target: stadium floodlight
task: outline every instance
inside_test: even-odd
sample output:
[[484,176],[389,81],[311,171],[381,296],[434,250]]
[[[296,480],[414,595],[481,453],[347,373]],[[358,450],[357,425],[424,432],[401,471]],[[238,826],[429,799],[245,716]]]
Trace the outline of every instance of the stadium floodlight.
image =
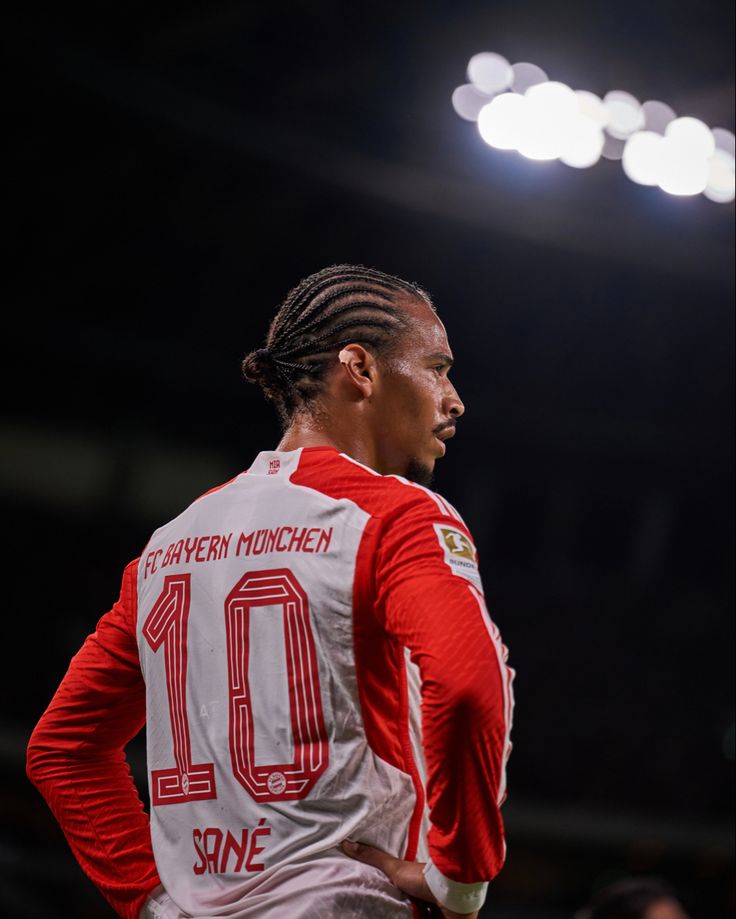
[[603,99],[603,104],[608,112],[609,117],[606,129],[612,137],[624,140],[636,131],[644,128],[645,120],[643,108],[637,99],[629,93],[619,90],[614,90],[607,93]]
[[541,161],[558,159],[573,168],[588,168],[602,158],[621,161],[625,175],[640,185],[656,186],[670,194],[680,196],[703,194],[719,204],[734,200],[734,160],[736,144],[733,132],[723,128],[710,129],[703,121],[691,116],[678,117],[670,105],[655,99],[642,103],[632,94],[620,89],[609,91],[602,99],[594,93],[550,80],[542,68],[529,62],[511,63],[499,53],[482,52],[473,56],[467,66],[468,83],[457,87],[452,94],[452,105],[459,116],[468,121],[477,121],[479,133],[487,144],[499,150],[518,152],[529,160]]
[[711,131],[701,120],[691,117],[681,117],[673,120],[666,127],[664,132],[665,136],[672,139],[680,149],[686,150],[695,157],[709,158],[715,150],[715,140]]
[[735,162],[733,154],[721,149],[717,148],[710,160],[706,187],[703,194],[714,202],[725,203],[732,201],[736,195]]
[[464,119],[470,121],[477,121],[481,109],[490,101],[491,97],[487,94],[482,92],[473,84],[463,84],[455,89],[452,96],[452,101],[453,107],[458,115]]
[[490,95],[505,91],[510,86],[514,76],[512,68],[508,60],[499,54],[488,52],[483,52],[473,56],[468,63],[467,74],[469,82],[482,92]]
[[559,158],[564,150],[575,118],[578,113],[578,102],[573,90],[563,83],[546,81],[532,86],[525,93],[526,104],[518,151],[527,158],[534,160],[547,160]]
[[716,148],[727,152],[734,156],[736,153],[736,139],[733,133],[723,128],[717,127],[712,130]]
[[586,90],[576,90],[575,94],[578,100],[578,106],[581,113],[600,128],[605,128],[609,120],[609,114],[601,99],[595,94]]
[[639,184],[651,186],[658,186],[660,179],[663,153],[662,148],[663,136],[653,131],[640,131],[634,133],[627,141],[623,152],[622,167],[627,176],[633,181]]
[[600,126],[592,119],[579,111],[573,119],[569,129],[563,149],[560,155],[560,160],[567,165],[576,168],[587,168],[593,166],[600,158],[604,142],[604,134]]
[[511,90],[516,93],[524,94],[531,86],[548,81],[548,77],[544,70],[536,65],[529,62],[519,62],[512,65],[512,80],[510,86]]
[[701,151],[682,142],[677,136],[673,137],[666,136],[662,138],[659,187],[670,194],[681,196],[697,195],[703,192],[707,185],[709,169],[708,157],[704,156]]
[[478,129],[485,142],[491,146],[501,150],[517,150],[519,145],[525,125],[525,119],[527,102],[526,97],[512,93],[503,93],[492,99],[481,111],[478,118]]

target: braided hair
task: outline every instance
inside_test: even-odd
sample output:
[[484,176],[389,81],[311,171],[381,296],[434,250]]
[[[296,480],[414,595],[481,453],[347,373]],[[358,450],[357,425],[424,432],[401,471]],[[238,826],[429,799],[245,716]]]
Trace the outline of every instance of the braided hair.
[[250,352],[242,361],[242,371],[246,380],[260,384],[266,398],[274,403],[284,428],[288,427],[295,411],[306,406],[321,390],[326,371],[334,362],[333,356],[347,344],[358,343],[379,354],[389,356],[408,321],[399,301],[408,297],[423,300],[434,309],[428,294],[418,285],[361,265],[338,264],[328,267],[305,278],[290,291],[270,324],[265,347]]

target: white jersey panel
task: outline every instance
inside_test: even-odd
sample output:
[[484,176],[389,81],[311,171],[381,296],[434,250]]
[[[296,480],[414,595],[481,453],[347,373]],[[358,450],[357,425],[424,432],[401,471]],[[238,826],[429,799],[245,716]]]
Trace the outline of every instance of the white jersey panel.
[[[147,696],[147,734],[152,840],[158,870],[173,909],[193,917],[271,916],[245,908],[292,864],[311,859],[324,866],[325,853],[333,849],[330,870],[338,886],[342,864],[348,886],[355,871],[362,872],[368,888],[376,885],[375,870],[334,855],[334,847],[349,835],[397,853],[403,849],[415,799],[411,777],[377,757],[366,742],[355,674],[352,609],[356,556],[369,515],[350,500],[330,498],[315,490],[290,483],[289,477],[299,463],[301,451],[262,453],[248,472],[194,502],[184,513],[154,533],[139,565],[137,637]],[[378,885],[387,902],[375,916],[408,916],[407,907]],[[290,910],[289,916],[313,915]]]
[[[414,762],[418,771],[422,787],[426,790],[427,782],[427,772],[422,740],[421,705],[421,675],[418,666],[411,660],[409,649],[404,647],[404,664],[406,672],[408,699],[408,709],[410,740]],[[425,802],[422,814],[417,850],[416,860],[422,862],[429,862],[428,837],[430,824],[429,815],[429,809],[425,798]]]

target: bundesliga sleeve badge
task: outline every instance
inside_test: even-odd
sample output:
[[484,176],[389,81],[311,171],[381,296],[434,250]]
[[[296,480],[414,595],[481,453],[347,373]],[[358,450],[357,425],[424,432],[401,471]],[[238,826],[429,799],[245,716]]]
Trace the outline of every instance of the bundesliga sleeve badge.
[[433,526],[443,552],[445,562],[454,574],[464,578],[469,581],[483,593],[483,589],[477,562],[477,552],[471,539],[460,529],[447,524],[437,524]]

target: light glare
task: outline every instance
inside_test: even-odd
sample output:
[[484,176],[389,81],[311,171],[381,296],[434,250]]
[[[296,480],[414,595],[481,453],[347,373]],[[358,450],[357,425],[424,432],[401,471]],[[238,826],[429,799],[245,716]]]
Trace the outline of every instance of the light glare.
[[733,154],[717,147],[709,162],[707,184],[703,194],[711,200],[720,203],[726,203],[733,200],[736,195],[735,162]]
[[577,98],[579,111],[600,128],[605,128],[609,119],[609,114],[601,99],[593,93],[585,90],[576,90],[575,94]]
[[734,156],[736,153],[736,139],[731,131],[716,126],[712,131],[716,147],[718,149],[724,150]]
[[576,168],[587,168],[592,166],[600,159],[604,141],[604,135],[602,129],[588,117],[579,112],[569,125],[567,138],[560,156],[561,161],[567,165]]
[[636,131],[644,128],[644,114],[640,103],[632,94],[619,90],[614,90],[607,93],[602,102],[608,111],[609,119],[606,129],[609,134],[615,138],[624,140]]
[[680,143],[677,139],[665,135],[662,139],[661,148],[660,176],[658,184],[661,189],[673,195],[686,196],[701,194],[706,188],[708,176],[708,160]]
[[628,177],[637,184],[655,186],[659,184],[663,155],[662,147],[664,140],[661,135],[652,131],[643,131],[634,133],[627,141],[623,152],[622,167]]
[[647,131],[652,131],[663,135],[668,124],[676,118],[676,114],[672,108],[663,102],[656,100],[648,100],[643,103],[642,109],[644,116],[644,126]]
[[490,102],[490,97],[486,94],[480,92],[473,84],[464,84],[456,88],[452,95],[452,101],[453,107],[457,114],[464,119],[470,121],[477,121],[478,115],[483,106]]
[[467,76],[471,83],[480,91],[489,94],[495,94],[506,90],[510,85],[513,78],[513,72],[509,61],[501,55],[491,52],[483,52],[473,56],[470,60],[467,69]]
[[688,151],[694,157],[701,157],[705,159],[711,156],[715,148],[715,141],[712,133],[708,127],[701,121],[692,117],[682,117],[674,120],[668,124],[665,130],[665,136],[671,140],[684,151]]
[[601,155],[603,158],[614,161],[622,159],[625,141],[621,139],[615,138],[606,132],[604,138],[604,143]]
[[514,93],[504,93],[497,96],[481,109],[478,118],[478,129],[484,141],[495,148],[505,150],[512,150],[517,148],[522,132],[527,101],[525,97]]
[[559,82],[548,82],[531,86],[525,93],[527,103],[521,136],[518,146],[519,152],[527,158],[535,160],[548,160],[560,157],[565,147],[571,132],[572,123],[578,113],[577,99],[571,88]]
[[455,88],[452,94],[452,107],[461,118],[476,122],[483,141],[500,150],[516,150],[528,159],[540,161],[558,159],[576,169],[594,165],[600,159],[621,160],[624,174],[639,185],[658,186],[671,195],[690,196],[701,193],[717,203],[735,200],[734,165],[736,142],[733,132],[724,128],[709,128],[702,120],[689,116],[679,117],[667,103],[651,99],[641,104],[635,96],[622,90],[611,90],[602,99],[588,90],[574,90],[559,81],[550,81],[543,69],[529,62],[510,63],[504,56],[493,52],[482,52],[471,57],[466,71],[470,82]]
[[510,86],[511,90],[516,93],[524,94],[531,86],[548,81],[548,77],[544,70],[536,65],[528,62],[522,62],[512,65],[512,80]]

